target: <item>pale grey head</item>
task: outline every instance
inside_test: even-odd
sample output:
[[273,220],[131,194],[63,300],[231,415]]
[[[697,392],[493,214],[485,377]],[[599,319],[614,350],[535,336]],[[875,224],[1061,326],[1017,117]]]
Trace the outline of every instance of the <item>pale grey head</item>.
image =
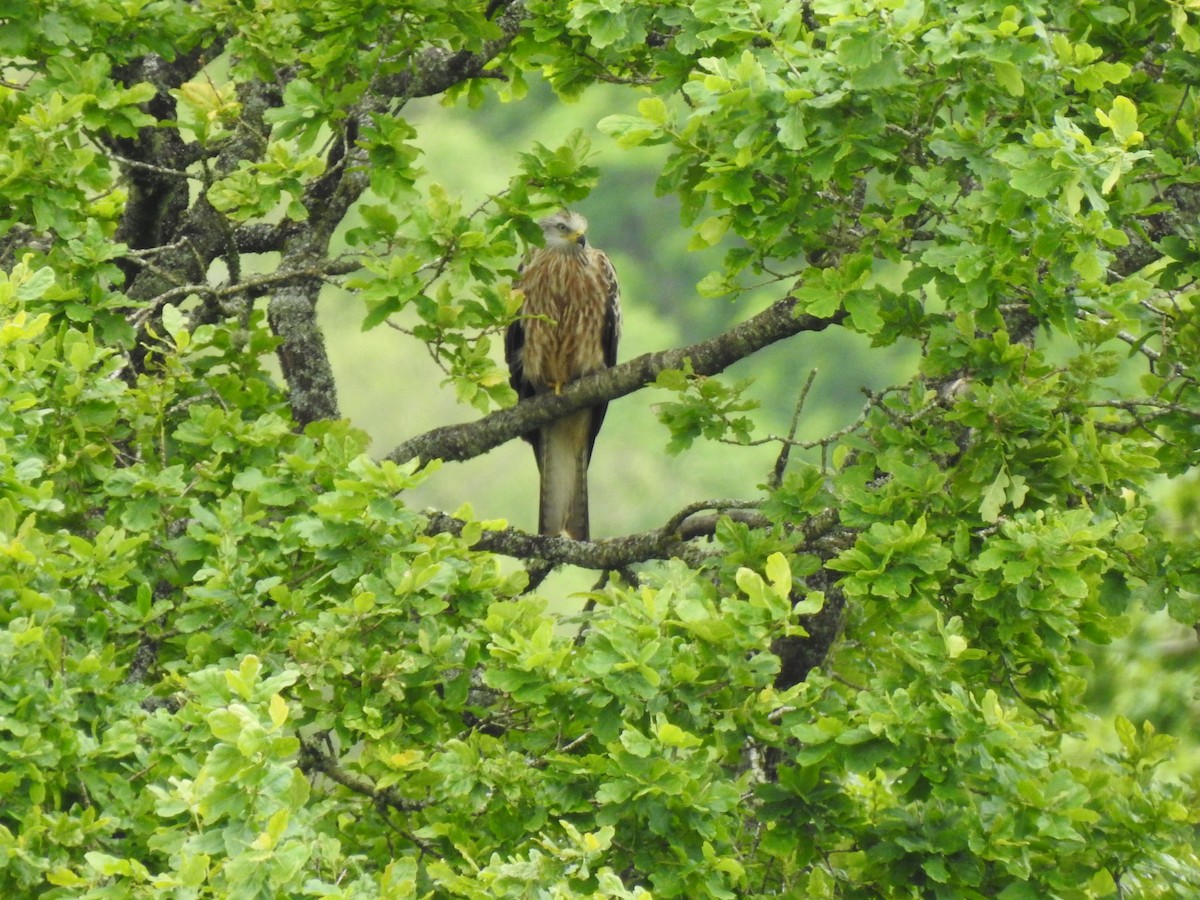
[[538,221],[545,238],[545,245],[547,249],[563,253],[581,254],[585,251],[587,244],[585,235],[588,227],[587,218],[577,213],[563,209]]

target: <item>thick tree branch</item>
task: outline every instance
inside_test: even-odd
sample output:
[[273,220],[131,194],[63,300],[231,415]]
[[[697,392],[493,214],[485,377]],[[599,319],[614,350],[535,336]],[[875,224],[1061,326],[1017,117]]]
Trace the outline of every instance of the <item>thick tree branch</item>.
[[[339,416],[335,381],[314,309],[323,283],[318,277],[290,280],[272,295],[267,314],[274,333],[282,339],[278,354],[294,417],[301,424]],[[290,275],[309,270],[328,252],[329,240],[347,212],[369,184],[367,154],[354,143],[359,118],[351,116],[341,141],[332,148],[325,175],[308,185],[303,201],[310,214],[305,228],[282,239],[280,273]],[[501,36],[487,43],[479,53],[452,52],[433,47],[422,53],[413,69],[403,76],[377,85],[374,93],[365,99],[359,115],[382,112],[389,97],[425,96],[442,92],[455,84],[483,74],[483,68],[513,40],[524,17],[524,3],[513,2],[498,19]]]
[[263,253],[280,251],[286,238],[300,230],[303,225],[288,219],[278,223],[252,223],[235,229],[233,235],[236,248],[240,253]]
[[[677,558],[694,567],[713,553],[689,541],[677,531],[664,528],[615,538],[593,541],[577,541],[567,538],[531,534],[514,528],[498,530],[484,530],[472,548],[526,560],[539,560],[552,565],[566,564],[588,569],[604,571],[621,569],[636,563]],[[447,533],[457,535],[461,533],[466,523],[445,513],[429,510],[426,530],[428,534]]]
[[[168,224],[144,249],[159,247],[163,251],[155,255],[154,266],[130,267],[127,271],[127,294],[133,301],[149,301],[181,285],[205,281],[211,261],[220,256],[234,254],[236,249],[229,221],[201,194],[183,214],[173,207],[164,213],[164,222]],[[242,117],[235,135],[227,141],[212,166],[212,175],[219,177],[233,170],[241,160],[255,158],[265,145],[263,116],[268,108],[279,103],[280,97],[276,88],[254,81],[240,87],[239,98],[242,103]],[[142,370],[153,343],[149,335],[151,330],[162,332],[157,322],[160,308],[142,327],[138,342],[131,355],[132,371]],[[184,171],[193,161],[191,148],[183,147],[182,156],[154,157],[153,165]],[[222,311],[205,304],[199,312],[199,321],[215,321]],[[126,209],[124,219],[129,220],[147,214],[143,208],[133,205]],[[183,188],[184,196],[188,193],[186,181],[172,176]],[[154,148],[140,147],[142,153]],[[132,158],[132,149],[125,153]]]
[[316,740],[302,740],[298,762],[300,770],[308,775],[322,774],[338,784],[373,801],[380,808],[391,808],[401,812],[410,812],[423,808],[424,804],[405,800],[392,790],[378,788],[366,778],[346,772],[331,753],[320,747]]
[[424,51],[411,69],[382,79],[375,88],[388,97],[411,98],[437,95],[464,81],[480,77],[503,78],[502,74],[486,70],[486,66],[512,42],[519,32],[527,14],[523,0],[507,3],[505,10],[495,21],[501,33],[498,37],[486,42],[478,52],[453,51],[442,48],[430,48]]
[[[621,570],[638,563],[659,560],[680,559],[693,568],[717,552],[694,543],[695,539],[712,537],[719,517],[726,516],[760,527],[768,526],[770,521],[752,509],[753,501],[745,501],[736,509],[726,509],[704,515],[693,515],[674,525],[670,523],[661,528],[614,538],[591,541],[577,541],[565,538],[532,534],[513,528],[483,531],[473,548],[525,560],[538,560],[551,566],[563,564],[601,571]],[[467,523],[441,512],[429,510],[426,534],[460,534]]]
[[[483,530],[472,548],[524,560],[534,560],[553,566],[563,564],[601,571],[617,571],[638,563],[677,558],[694,567],[718,552],[696,543],[697,539],[713,537],[718,519],[725,517],[759,528],[771,526],[771,521],[755,509],[759,502],[750,500],[709,500],[691,504],[673,516],[660,528],[619,537],[592,541],[577,541],[565,538],[532,534],[513,528]],[[853,543],[853,533],[843,528],[835,510],[828,509],[795,525],[792,533],[799,539],[795,550],[815,552],[828,559]],[[427,535],[444,534],[460,535],[468,523],[437,510],[425,510]]]
[[796,313],[796,299],[789,296],[775,303],[749,320],[715,337],[689,346],[647,354],[571,384],[559,395],[547,394],[491,414],[476,422],[440,427],[405,441],[388,454],[387,459],[400,463],[416,458],[461,461],[478,456],[509,440],[573,411],[630,394],[650,383],[663,371],[680,368],[689,360],[694,374],[705,376],[718,374],[732,364],[774,343],[799,333],[821,331],[844,320],[844,310],[826,319]]
[[306,200],[310,214],[305,228],[284,239],[279,274],[294,277],[273,293],[268,305],[268,318],[273,332],[283,340],[276,353],[289,390],[289,399],[294,417],[300,425],[339,415],[335,380],[316,315],[316,303],[324,283],[323,277],[303,274],[311,272],[327,259],[331,238],[350,207],[368,186],[369,179],[357,158],[353,160],[339,155],[337,177],[327,182],[323,180],[311,184]]
[[[189,187],[183,171],[201,155],[198,145],[185,143],[177,128],[144,127],[135,138],[111,138],[106,142],[125,175],[128,187],[126,209],[115,237],[135,250],[155,247],[167,242],[188,205]],[[113,75],[118,82],[127,85],[150,82],[157,93],[146,105],[146,110],[161,122],[176,119],[176,104],[170,92],[194,76],[209,57],[206,49],[198,47],[170,62],[153,53],[114,68]],[[125,268],[126,277],[131,281],[138,272]]]
[[[281,251],[280,273],[287,281],[272,297],[268,312],[274,332],[284,340],[279,352],[297,420],[302,423],[338,415],[334,378],[315,319],[315,305],[321,286],[320,279],[304,277],[327,252],[329,236],[368,183],[360,168],[366,161],[360,152],[350,161],[342,151],[324,176],[309,186],[305,199],[311,218],[300,226],[244,226],[237,230],[201,196],[188,207],[188,179],[184,173],[197,158],[196,147],[184,144],[175,131],[164,132],[173,143],[164,146],[157,129],[145,129],[138,142],[121,142],[116,148],[135,191],[122,225],[121,237],[135,249],[169,248],[156,255],[153,266],[125,260],[129,297],[139,302],[170,295],[185,285],[202,283],[214,258],[231,255],[230,270],[236,280],[236,255],[243,252]],[[496,21],[500,34],[475,53],[430,48],[420,54],[407,72],[379,85],[365,104],[380,113],[393,98],[435,95],[464,80],[485,75],[484,68],[513,41],[526,15],[523,1],[505,3]],[[210,175],[221,177],[243,160],[258,158],[266,142],[263,112],[281,102],[280,86],[248,81],[238,92],[243,111],[241,126],[213,162]],[[160,90],[151,110],[160,120],[174,117],[174,104],[168,92],[196,71],[204,58],[199,52],[174,68],[149,55],[123,74],[127,81],[149,80]],[[133,370],[142,369],[151,342],[146,331],[132,357]],[[206,304],[199,313],[200,321],[212,321],[224,314],[217,304]],[[146,324],[152,326],[162,308],[159,304]],[[353,146],[353,132],[347,132],[346,147]]]
[[268,318],[273,332],[282,339],[277,351],[280,367],[289,388],[289,401],[295,421],[302,426],[315,421],[339,416],[335,381],[325,346],[324,336],[317,323],[315,307],[322,283],[314,278],[305,278],[288,284],[273,294],[268,306]]

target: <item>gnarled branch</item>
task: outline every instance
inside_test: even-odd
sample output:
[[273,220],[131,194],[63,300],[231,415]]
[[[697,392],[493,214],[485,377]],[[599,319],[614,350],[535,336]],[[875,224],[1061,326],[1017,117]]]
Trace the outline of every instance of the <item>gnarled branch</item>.
[[[525,560],[539,560],[551,565],[565,564],[601,571],[617,570],[639,562],[679,558],[691,566],[696,566],[712,553],[689,541],[676,531],[669,531],[665,528],[615,538],[592,541],[576,541],[568,538],[532,534],[513,528],[499,530],[484,530],[473,548]],[[430,534],[447,533],[460,535],[466,523],[445,513],[429,510],[426,532]]]
[[[567,538],[532,534],[513,528],[483,530],[473,548],[525,560],[537,560],[551,566],[563,564],[601,571],[617,571],[638,563],[678,558],[694,568],[716,552],[696,543],[697,539],[713,537],[718,519],[727,517],[754,527],[767,527],[771,521],[756,509],[760,501],[710,500],[690,504],[657,529],[618,537],[591,541],[577,541]],[[799,546],[829,555],[844,549],[851,533],[843,530],[835,510],[825,510],[795,527]],[[427,519],[426,534],[461,534],[467,522],[436,510],[425,510]]]

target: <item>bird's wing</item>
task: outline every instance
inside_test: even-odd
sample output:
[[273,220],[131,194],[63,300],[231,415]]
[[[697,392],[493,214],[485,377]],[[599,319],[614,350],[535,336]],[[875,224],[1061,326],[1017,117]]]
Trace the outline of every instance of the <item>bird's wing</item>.
[[[524,400],[535,395],[534,387],[525,376],[523,356],[525,341],[525,329],[522,319],[516,319],[505,331],[505,357],[510,376],[510,384],[517,393],[519,400]],[[535,454],[540,461],[540,450],[538,444],[538,432],[534,430],[521,436],[533,445]],[[524,272],[527,265],[523,264],[518,271],[518,280],[515,286],[520,287],[520,277]]]
[[615,365],[622,326],[621,303],[619,286],[615,270],[606,254],[597,250],[598,263],[602,269],[606,291],[606,307],[603,336],[602,336],[605,364],[610,367]]
[[[616,364],[618,346],[621,333],[622,323],[620,291],[615,270],[607,255],[598,250],[592,250],[594,262],[600,269],[605,292],[605,312],[601,339],[605,365],[610,367]],[[592,409],[591,426],[589,430],[588,453],[590,458],[595,441],[606,414],[607,404],[600,404]]]
[[510,384],[522,400],[533,395],[534,391],[533,387],[525,377],[523,359],[523,352],[525,340],[525,333],[522,321],[516,320],[508,327],[505,333],[505,357],[509,370],[509,378]]

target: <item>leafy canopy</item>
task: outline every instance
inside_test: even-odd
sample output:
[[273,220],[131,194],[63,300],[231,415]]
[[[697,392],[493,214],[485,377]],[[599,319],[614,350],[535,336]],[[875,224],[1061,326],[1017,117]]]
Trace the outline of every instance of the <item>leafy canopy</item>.
[[[1200,887],[1193,781],[1196,746],[1086,705],[1095,653],[1150,610],[1190,627],[1200,618],[1194,482],[1171,516],[1163,480],[1189,474],[1198,457],[1195,142],[1200,15],[1191,3],[783,0],[373,3],[83,0],[26,4],[0,31],[0,794],[0,887],[7,897],[1030,897],[1193,896]],[[458,399],[482,412],[514,401],[497,360],[497,335],[520,311],[510,278],[540,210],[586,199],[598,178],[587,131],[667,150],[656,188],[679,199],[692,247],[727,250],[688,304],[723,295],[809,317],[799,330],[849,329],[872,347],[837,374],[855,385],[878,347],[906,345],[916,361],[851,422],[809,441],[766,435],[742,384],[703,376],[695,362],[653,372],[670,449],[711,440],[787,448],[759,496],[696,508],[734,511],[698,532],[680,515],[658,532],[569,551],[607,577],[574,616],[530,578],[563,548],[464,513],[453,529],[405,502],[412,486],[453,474],[433,461],[372,459],[364,435],[341,419],[313,307],[326,282],[351,291],[367,328],[397,322],[439,362]],[[497,195],[470,199],[422,181],[412,100],[436,95],[467,119],[491,96],[532,107],[535,76],[569,100],[599,81],[620,85],[629,105],[561,141],[470,158],[510,173]],[[804,401],[804,373],[782,375]]]

